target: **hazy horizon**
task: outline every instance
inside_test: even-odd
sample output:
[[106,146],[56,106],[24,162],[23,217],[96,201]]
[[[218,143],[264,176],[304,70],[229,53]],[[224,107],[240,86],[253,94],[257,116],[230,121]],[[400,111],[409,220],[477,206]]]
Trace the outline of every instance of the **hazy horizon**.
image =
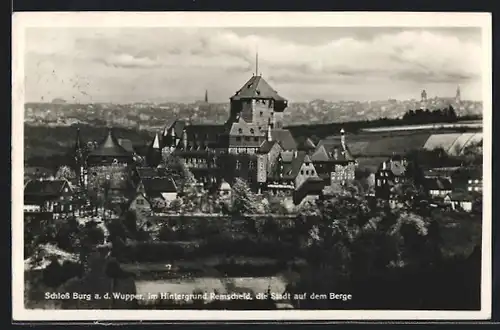
[[145,102],[158,103],[192,103],[203,99],[206,89],[211,103],[227,103],[229,99],[255,72],[256,49],[259,55],[259,71],[277,92],[292,103],[309,102],[318,99],[335,102],[340,101],[354,102],[420,99],[420,92],[425,88],[429,99],[436,97],[453,98],[459,85],[463,100],[482,101],[481,64],[481,30],[477,28],[450,28],[326,27],[288,28],[121,28],[27,28],[25,65],[26,103],[45,102],[60,98],[70,103],[106,103],[125,104]]

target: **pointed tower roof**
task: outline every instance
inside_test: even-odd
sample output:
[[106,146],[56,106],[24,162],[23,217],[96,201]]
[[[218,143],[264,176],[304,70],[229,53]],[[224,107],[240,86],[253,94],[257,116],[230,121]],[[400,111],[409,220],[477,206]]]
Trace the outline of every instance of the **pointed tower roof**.
[[120,157],[131,157],[130,153],[125,150],[119,143],[113,133],[112,129],[110,127],[108,130],[108,134],[106,138],[96,149],[91,152],[89,156],[99,156]]
[[286,101],[286,99],[282,97],[260,76],[253,75],[231,98],[231,100],[250,99],[271,99],[277,101]]
[[155,136],[154,140],[152,141],[151,146],[153,149],[158,149],[162,148],[160,146],[160,141],[158,133],[156,133]]
[[311,151],[316,149],[316,146],[312,140],[308,137],[307,137],[298,143],[297,148],[298,150],[303,151]]

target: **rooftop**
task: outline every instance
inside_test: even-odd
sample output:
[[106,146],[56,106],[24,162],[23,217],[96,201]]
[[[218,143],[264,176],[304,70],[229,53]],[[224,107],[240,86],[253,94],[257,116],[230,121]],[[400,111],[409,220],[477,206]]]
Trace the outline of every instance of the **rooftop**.
[[89,154],[90,157],[95,156],[123,157],[131,157],[131,154],[123,147],[120,144],[114,135],[111,129],[109,129],[108,134],[104,141],[94,150]]
[[68,182],[65,180],[30,180],[26,185],[24,189],[24,195],[43,196],[56,196],[60,195],[63,191],[64,187],[66,186],[70,189]]
[[271,99],[277,101],[287,101],[277,93],[261,76],[252,76],[231,98],[231,100],[250,99]]

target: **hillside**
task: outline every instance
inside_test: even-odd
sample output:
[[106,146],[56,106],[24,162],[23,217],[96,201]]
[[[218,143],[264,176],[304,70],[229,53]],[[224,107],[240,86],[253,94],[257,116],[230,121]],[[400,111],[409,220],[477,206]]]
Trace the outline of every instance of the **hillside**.
[[[223,123],[229,115],[229,103],[208,104],[200,102],[190,104],[176,103],[155,104],[151,103],[121,104],[70,104],[48,103],[26,103],[25,108],[25,123],[35,126],[70,126],[74,124],[102,125],[111,124],[109,125],[145,130],[160,129],[167,123],[177,119],[188,119],[195,123]],[[307,103],[290,103],[288,108],[284,113],[284,122],[286,126],[295,125],[374,120],[380,118],[397,118],[402,116],[409,110],[419,108],[419,102],[412,100],[400,101],[396,100],[376,101],[367,102],[345,101],[334,102],[321,100],[317,100]],[[454,104],[453,100],[442,98],[429,100],[429,106],[430,110],[448,108],[451,104],[455,109],[458,116],[475,115],[482,115],[482,103],[473,101],[462,101],[461,105]]]

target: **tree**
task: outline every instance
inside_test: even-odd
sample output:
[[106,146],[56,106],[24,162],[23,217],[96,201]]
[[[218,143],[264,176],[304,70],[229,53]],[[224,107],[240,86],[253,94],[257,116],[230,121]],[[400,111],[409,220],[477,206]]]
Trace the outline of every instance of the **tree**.
[[166,209],[171,212],[173,212],[177,213],[181,211],[182,205],[182,199],[178,198],[177,198],[171,202],[170,203],[167,207]]
[[55,178],[58,179],[64,180],[73,181],[76,179],[76,173],[68,166],[65,165],[60,167],[59,168],[56,173]]
[[151,199],[151,206],[152,210],[157,211],[163,211],[166,207],[167,206],[166,202],[163,198],[159,197],[158,197]]
[[261,207],[260,202],[257,197],[250,189],[245,181],[237,177],[235,181],[232,188],[232,199],[233,197],[232,210],[233,214],[237,215],[252,214],[256,214],[260,213]]
[[463,150],[462,156],[461,156],[463,164],[466,167],[481,165],[482,165],[483,161],[483,144],[481,140],[480,142],[471,144],[466,146]]

